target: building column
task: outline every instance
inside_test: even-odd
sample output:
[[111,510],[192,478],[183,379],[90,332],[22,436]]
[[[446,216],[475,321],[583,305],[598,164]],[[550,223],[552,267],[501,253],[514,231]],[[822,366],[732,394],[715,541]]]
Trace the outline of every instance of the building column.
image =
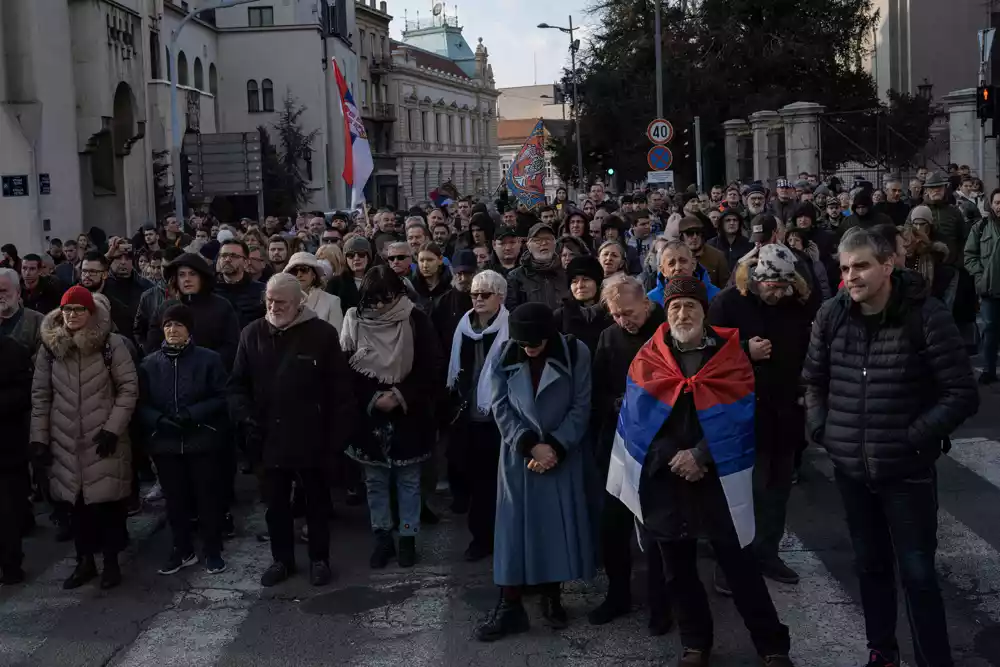
[[820,104],[809,102],[797,102],[782,107],[778,112],[784,124],[786,165],[786,171],[789,178],[794,178],[794,175],[804,172],[819,175],[820,171],[820,117],[826,108]]
[[984,152],[984,172],[979,175],[979,152],[983,134],[983,130],[990,131],[990,127],[982,128],[976,114],[976,88],[968,88],[951,92],[942,98],[947,109],[949,120],[949,134],[950,162],[962,165],[969,165],[972,171],[982,179],[988,193],[997,182],[996,139],[987,139]]
[[727,183],[731,183],[735,181],[739,180],[739,136],[748,132],[749,127],[746,121],[742,119],[733,119],[722,123],[725,134],[724,144],[725,154],[725,170]]
[[765,110],[756,112],[749,117],[753,140],[753,172],[755,180],[766,183],[777,177],[779,174],[770,174],[768,156],[768,131],[779,118],[778,112]]

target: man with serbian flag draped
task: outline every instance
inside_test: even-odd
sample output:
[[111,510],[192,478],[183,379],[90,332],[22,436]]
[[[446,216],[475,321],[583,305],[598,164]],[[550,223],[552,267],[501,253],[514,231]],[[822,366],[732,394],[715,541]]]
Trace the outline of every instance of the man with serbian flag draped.
[[694,277],[677,276],[665,286],[663,303],[668,319],[638,353],[630,366],[608,473],[607,491],[625,504],[642,524],[651,548],[659,549],[676,605],[676,615],[683,647],[679,667],[701,667],[708,665],[713,643],[713,624],[707,596],[697,570],[697,538],[708,538],[732,589],[734,600],[754,643],[763,666],[790,667],[788,629],[779,620],[764,580],[749,549],[755,533],[752,488],[755,437],[754,424],[755,399],[753,370],[740,344],[739,330],[707,327],[704,320],[708,302],[705,285]]

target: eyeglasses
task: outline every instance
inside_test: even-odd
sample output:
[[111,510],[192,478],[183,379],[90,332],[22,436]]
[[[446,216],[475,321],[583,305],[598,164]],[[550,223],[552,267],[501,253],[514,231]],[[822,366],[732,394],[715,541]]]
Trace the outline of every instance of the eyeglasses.
[[88,311],[87,307],[76,305],[67,305],[60,308],[61,312],[65,315],[78,315]]
[[523,349],[531,348],[532,349],[540,347],[544,341],[519,341],[515,340],[514,343]]
[[322,239],[322,244],[335,244],[340,243],[341,237],[324,236]]
[[345,258],[349,259],[353,259],[357,257],[367,257],[367,254],[363,252],[345,252]]
[[410,261],[410,255],[388,255],[388,260],[393,262],[404,261]]
[[82,275],[86,275],[95,276],[104,273],[104,269],[82,269],[81,272]]
[[231,253],[222,253],[219,255],[219,259],[226,260],[245,259],[245,256],[241,254]]
[[298,266],[295,266],[289,269],[290,273],[297,275],[308,273],[312,271],[311,267],[302,265]]
[[469,294],[473,301],[480,300],[487,300],[492,297],[496,293],[488,292],[473,292]]

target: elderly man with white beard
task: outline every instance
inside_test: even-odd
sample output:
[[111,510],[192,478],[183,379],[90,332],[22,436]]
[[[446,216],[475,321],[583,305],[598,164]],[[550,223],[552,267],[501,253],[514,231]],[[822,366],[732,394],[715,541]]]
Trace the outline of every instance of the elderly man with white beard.
[[639,351],[630,366],[608,473],[607,490],[635,514],[661,557],[672,594],[683,647],[679,667],[707,667],[714,640],[710,606],[697,569],[697,539],[707,537],[730,584],[736,606],[748,629],[762,665],[766,667],[789,667],[789,631],[779,620],[763,578],[748,547],[754,538],[752,484],[755,442],[753,369],[741,346],[738,330],[711,327],[704,324],[708,301],[704,284],[691,276],[677,276],[665,288],[663,301],[668,320]]
[[338,329],[320,319],[305,304],[305,296],[297,279],[282,272],[269,279],[265,294],[266,316],[251,323],[242,332],[229,387],[231,414],[243,431],[251,460],[263,462],[266,512],[273,562],[260,581],[266,588],[284,581],[296,571],[291,500],[292,482],[301,483],[306,500],[306,517],[309,537],[310,581],[316,587],[330,583],[328,506],[330,465],[344,452],[355,412],[355,401],[351,383],[351,373],[340,347]]

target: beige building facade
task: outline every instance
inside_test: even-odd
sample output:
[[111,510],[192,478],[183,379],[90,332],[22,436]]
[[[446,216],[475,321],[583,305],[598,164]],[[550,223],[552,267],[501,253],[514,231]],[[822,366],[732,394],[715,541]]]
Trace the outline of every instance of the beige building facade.
[[407,22],[402,41],[392,43],[391,93],[398,104],[398,118],[395,124],[394,144],[398,167],[401,205],[409,207],[427,200],[429,192],[447,180],[451,180],[461,194],[485,198],[491,197],[500,183],[499,155],[497,145],[497,91],[488,58],[488,51],[481,38],[473,51],[466,41],[456,18],[444,14],[430,19]]
[[389,35],[389,27],[393,17],[388,12],[387,2],[383,0],[357,0],[355,10],[358,34],[358,86],[355,99],[367,131],[374,162],[374,170],[366,188],[366,201],[380,207],[390,205],[397,208],[400,203],[398,170],[394,142],[394,132],[397,115],[396,91],[392,83],[393,66],[391,53],[392,41]]
[[249,132],[276,123],[287,93],[306,109],[300,120],[304,131],[318,130],[313,159],[303,166],[312,195],[308,208],[327,209],[348,206],[350,196],[341,176],[344,160],[343,118],[332,63],[336,59],[356,96],[358,68],[354,0],[265,0],[200,14],[183,28],[174,55],[169,52],[170,35],[194,3],[181,0],[3,0],[0,4],[0,174],[5,185],[0,200],[0,239],[24,249],[41,249],[49,237],[69,238],[95,224],[110,234],[129,234],[156,216],[153,154],[170,148],[169,68],[176,66],[182,129],[209,132]]

